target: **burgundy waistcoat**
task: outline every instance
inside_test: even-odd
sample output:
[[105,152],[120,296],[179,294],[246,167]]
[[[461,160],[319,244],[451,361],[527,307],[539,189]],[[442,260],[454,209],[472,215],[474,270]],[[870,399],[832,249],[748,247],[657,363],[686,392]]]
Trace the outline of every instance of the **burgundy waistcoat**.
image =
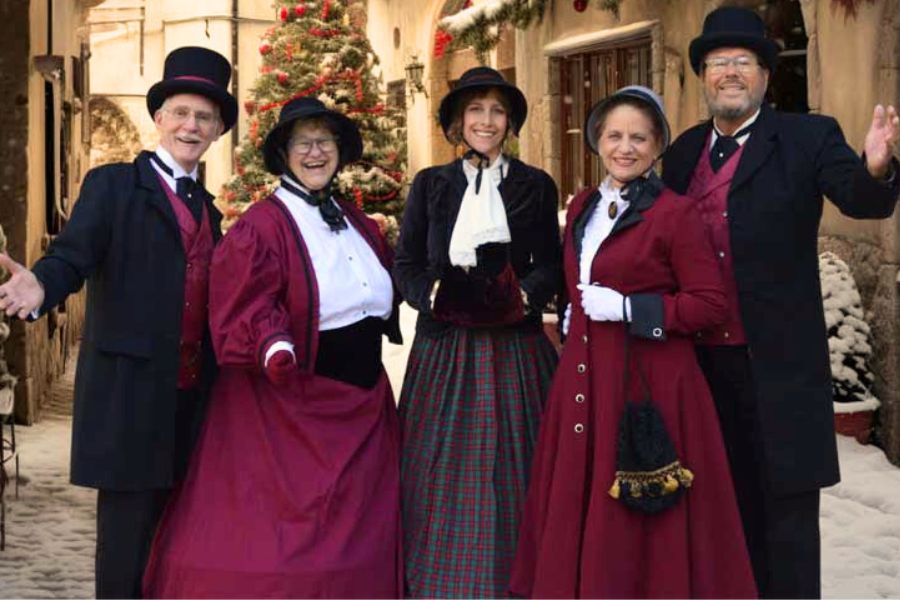
[[209,269],[214,247],[214,242],[207,209],[204,204],[200,225],[197,223],[189,209],[168,185],[160,178],[164,190],[176,215],[185,255],[185,277],[184,302],[181,327],[179,369],[177,387],[182,390],[194,388],[198,383],[202,361],[202,343],[207,322]]
[[[709,233],[716,254],[720,261],[722,276],[727,297],[728,317],[724,324],[696,334],[698,343],[712,345],[739,345],[746,344],[746,338],[740,315],[737,290],[733,267],[728,220],[728,195],[731,183],[746,144],[744,144],[721,166],[718,172],[714,172],[711,166],[708,151],[701,152],[701,158],[695,170],[686,195],[696,199],[698,208]],[[709,137],[704,148],[709,149]]]

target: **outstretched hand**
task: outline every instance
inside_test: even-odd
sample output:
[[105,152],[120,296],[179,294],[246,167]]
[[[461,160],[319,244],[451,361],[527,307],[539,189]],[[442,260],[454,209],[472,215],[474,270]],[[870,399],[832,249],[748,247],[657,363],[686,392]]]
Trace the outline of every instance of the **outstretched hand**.
[[45,294],[43,287],[34,274],[22,265],[12,259],[5,253],[0,253],[0,266],[10,273],[10,277],[4,284],[0,285],[0,311],[4,311],[9,316],[16,316],[21,319],[26,319],[32,312],[43,304]]
[[869,172],[873,177],[881,179],[887,174],[894,149],[894,145],[900,137],[900,119],[895,108],[891,105],[886,108],[879,104],[875,107],[870,128],[866,136],[864,145],[866,158],[866,165]]

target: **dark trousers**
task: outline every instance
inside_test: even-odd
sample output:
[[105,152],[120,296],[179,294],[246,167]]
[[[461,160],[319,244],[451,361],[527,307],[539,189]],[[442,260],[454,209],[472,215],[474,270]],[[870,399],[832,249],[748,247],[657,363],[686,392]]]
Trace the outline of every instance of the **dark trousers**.
[[[132,491],[119,491],[102,489],[98,491],[97,512],[97,536],[95,562],[96,598],[140,598],[142,578],[155,532],[170,494],[171,489],[159,489]],[[179,391],[175,427],[174,473],[177,481],[183,478],[193,446],[202,421],[204,406],[197,391]]]
[[699,362],[709,384],[718,413],[744,529],[748,549],[760,597],[765,598],[819,598],[821,594],[820,579],[819,490],[783,496],[769,490],[765,480],[762,436],[759,424],[756,393],[751,375],[750,359],[745,346],[699,346],[697,352]]

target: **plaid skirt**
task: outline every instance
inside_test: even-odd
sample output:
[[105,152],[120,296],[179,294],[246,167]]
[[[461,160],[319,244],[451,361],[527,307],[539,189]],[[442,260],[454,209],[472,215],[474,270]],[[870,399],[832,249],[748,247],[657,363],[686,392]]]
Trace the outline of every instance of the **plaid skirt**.
[[407,597],[504,597],[508,594],[509,574],[516,547],[518,527],[542,410],[558,356],[543,331],[504,331],[453,329],[434,337],[417,334],[412,347],[400,400],[400,414],[404,439],[401,461],[402,512]]

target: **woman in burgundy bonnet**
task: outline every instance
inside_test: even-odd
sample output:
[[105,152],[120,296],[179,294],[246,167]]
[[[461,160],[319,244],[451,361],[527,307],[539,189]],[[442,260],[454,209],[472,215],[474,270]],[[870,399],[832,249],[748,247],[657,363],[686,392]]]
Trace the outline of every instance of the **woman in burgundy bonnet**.
[[186,479],[169,507],[156,537],[145,579],[145,593],[152,597],[369,597],[397,598],[402,594],[399,528],[399,430],[393,394],[381,363],[382,335],[400,342],[396,301],[390,276],[392,253],[376,224],[353,205],[333,198],[332,183],[338,168],[361,157],[362,139],[353,121],[310,97],[288,101],[263,146],[266,168],[282,180],[273,195],[249,208],[216,249],[211,267],[209,308],[212,339],[221,372],[212,392],[209,413]]
[[583,127],[587,147],[600,156],[607,175],[600,185],[577,194],[569,206],[563,246],[566,289],[571,302],[563,328],[568,334],[543,419],[521,529],[511,588],[517,596],[538,598],[755,597],[756,591],[714,404],[693,350],[694,333],[725,319],[725,296],[719,267],[694,201],[666,189],[651,167],[670,142],[669,128],[658,95],[643,86],[629,86],[600,101],[590,112]]
[[542,404],[558,357],[542,329],[541,309],[556,295],[561,282],[557,187],[547,174],[504,153],[504,141],[518,133],[528,112],[524,94],[492,68],[480,67],[467,71],[440,104],[439,119],[449,142],[466,147],[465,156],[448,164],[425,169],[416,176],[406,203],[393,275],[405,300],[420,313],[400,401],[404,445],[401,464],[406,590],[409,597],[504,597]]

